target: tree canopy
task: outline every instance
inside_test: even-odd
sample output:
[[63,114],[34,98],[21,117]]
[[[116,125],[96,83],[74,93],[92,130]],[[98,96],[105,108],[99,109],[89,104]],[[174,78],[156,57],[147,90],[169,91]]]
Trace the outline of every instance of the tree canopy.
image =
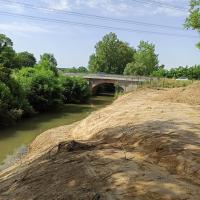
[[0,49],[1,49],[6,46],[8,47],[12,47],[13,45],[13,44],[12,40],[5,35],[4,34],[0,34]]
[[158,65],[159,61],[158,60],[158,56],[155,52],[155,45],[154,45],[151,43],[143,41],[140,41],[140,43],[136,52],[134,55],[134,61],[130,63],[128,63],[124,71],[124,74],[129,75],[143,75],[147,76],[151,74],[154,71],[158,69]]
[[155,52],[155,46],[151,43],[143,41],[140,41],[137,50],[129,46],[129,44],[118,39],[116,33],[110,33],[105,35],[102,40],[97,43],[95,47],[95,53],[90,56],[89,61],[89,72],[102,72],[114,74],[137,75],[143,75],[148,76],[154,71],[158,69],[158,56]]
[[0,33],[0,126],[7,126],[22,118],[33,115],[32,114],[44,112],[66,103],[79,103],[87,101],[90,96],[90,90],[88,82],[82,78],[64,77],[58,73],[56,66],[57,66],[57,62],[53,54],[46,53],[41,55],[39,63],[37,65],[34,55],[27,52],[15,53],[11,39]]
[[5,35],[4,34],[0,34],[0,65],[2,65],[4,67],[12,69],[14,68],[29,67],[33,67],[36,63],[36,59],[33,54],[30,53],[26,51],[24,52],[16,53],[13,48],[13,44],[12,40]]
[[[189,16],[186,18],[185,25],[186,28],[190,28],[194,30],[197,30],[200,34],[200,8],[199,10],[200,4],[200,0],[190,0],[190,5]],[[196,45],[200,48],[200,42]]]
[[177,68],[173,68],[169,69],[160,68],[158,69],[159,70],[153,71],[151,75],[156,77],[160,77],[175,78],[179,78],[184,77],[184,78],[200,80],[200,65],[194,65],[196,66],[188,67],[189,66],[183,67],[181,66]]
[[64,103],[78,103],[87,102],[90,97],[90,87],[88,82],[82,78],[80,77],[71,77],[61,76],[60,79],[63,91],[63,93],[62,91]]
[[65,68],[61,70],[67,73],[88,73],[88,69],[85,67],[81,66],[77,68],[75,67],[69,68]]
[[53,71],[56,75],[58,74],[57,63],[57,62],[53,54],[45,53],[44,54],[40,56],[40,60],[38,64],[38,67],[41,68],[45,68],[45,69]]
[[30,53],[26,51],[25,52],[21,52],[16,54],[16,66],[17,68],[26,67],[34,67],[34,66],[36,63],[36,59],[33,54]]
[[26,93],[28,101],[35,111],[41,112],[46,111],[54,106],[55,106],[61,103],[62,99],[62,94],[61,87],[53,71],[42,68],[36,66],[35,68],[24,68],[19,71],[15,75],[17,82],[21,85],[23,89]]
[[0,34],[0,65],[5,66],[3,67],[14,68],[16,63],[15,62],[15,51],[13,49],[13,45],[12,40],[5,35],[4,34]]
[[121,41],[118,39],[116,34],[114,33],[110,33],[106,35],[105,35],[102,40],[97,43],[95,47],[95,54],[91,55],[89,61],[89,70],[92,72],[102,72],[116,74],[123,74],[125,68],[127,64],[133,61],[133,56],[135,52],[135,50],[128,45],[128,43]]
[[4,126],[13,123],[18,119],[30,112],[31,112],[31,107],[30,107],[25,94],[19,83],[12,77],[11,76],[11,70],[7,68],[1,66],[0,69],[0,126]]

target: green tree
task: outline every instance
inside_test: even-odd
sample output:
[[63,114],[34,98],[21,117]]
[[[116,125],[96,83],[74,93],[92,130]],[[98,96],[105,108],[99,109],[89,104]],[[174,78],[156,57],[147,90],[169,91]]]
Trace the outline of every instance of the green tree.
[[[57,62],[52,54],[42,54],[39,64],[35,64],[36,60],[33,55],[27,52],[15,53],[11,39],[0,33],[0,126],[6,126],[17,121],[17,120],[36,112],[42,112],[47,111],[63,103],[75,103],[84,102],[88,100],[90,96],[90,90],[88,82],[82,78],[74,78],[64,77],[57,73]],[[84,67],[80,67],[76,71],[85,72],[88,70]],[[19,69],[13,69],[15,68],[21,68]]]
[[157,70],[156,70],[151,73],[151,76],[156,77],[166,77],[167,73],[167,70],[166,70],[162,68],[161,68]]
[[41,63],[39,67],[31,68],[23,68],[14,74],[17,81],[21,86],[25,92],[28,100],[30,104],[34,109],[35,111],[39,112],[43,112],[53,108],[58,105],[61,104],[62,100],[62,89],[59,83],[58,79],[55,75],[53,71],[45,69],[46,68],[41,68]]
[[102,72],[105,70],[101,69],[100,70],[100,65],[96,63],[98,63],[98,60],[95,54],[92,54],[89,58],[88,67],[90,72],[94,73],[97,72]]
[[82,66],[77,68],[75,67],[62,69],[64,72],[69,73],[88,73],[88,69],[85,67]]
[[63,90],[64,103],[83,103],[88,101],[90,97],[90,89],[89,84],[87,81],[80,77],[71,77],[61,76],[60,79]]
[[5,35],[4,34],[0,34],[0,49],[1,49],[6,46],[8,47],[12,47],[13,45],[13,44],[12,40]]
[[38,66],[38,67],[47,69],[47,70],[49,69],[55,73],[57,75],[58,75],[57,62],[53,54],[45,53],[44,54],[40,56],[40,60]]
[[143,64],[144,63],[137,63],[131,62],[133,63],[128,63],[126,66],[125,70],[124,71],[124,75],[137,75],[141,76],[144,75],[145,67]]
[[194,79],[199,80],[200,78],[200,66],[198,65],[194,65],[196,66],[187,67],[189,66],[183,67],[181,66],[177,68],[173,68],[169,69],[168,70],[160,67],[158,70],[154,71],[153,71],[151,75],[156,77],[160,77],[175,78],[179,78],[184,77],[190,79]]
[[79,66],[77,70],[78,72],[79,73],[88,73],[88,69],[86,67],[82,66],[80,66],[80,68]]
[[11,74],[11,70],[7,68],[1,66],[0,69],[0,126],[6,126],[10,124],[15,122],[16,120],[21,118],[21,117],[26,115],[32,113],[32,110],[30,105],[27,100],[24,92],[16,80],[12,78]]
[[158,60],[158,56],[155,52],[155,45],[151,44],[151,43],[143,41],[140,41],[140,43],[136,52],[134,55],[134,62],[130,63],[132,64],[127,64],[125,71],[124,69],[124,74],[129,75],[143,75],[147,76],[151,74],[151,73],[159,68],[158,65],[159,61]]
[[15,58],[15,51],[13,49],[13,45],[12,40],[5,35],[4,34],[0,34],[0,65],[1,65],[8,68],[13,68],[17,67],[14,65],[16,65]]
[[25,67],[33,67],[36,63],[36,59],[33,54],[30,53],[26,51],[25,52],[21,52],[16,54],[16,60],[17,66],[18,68]]
[[95,54],[91,55],[89,61],[89,70],[92,72],[101,72],[117,74],[123,74],[124,69],[128,63],[132,62],[133,60],[133,56],[135,52],[135,50],[128,45],[128,43],[121,41],[118,39],[116,34],[114,33],[109,33],[103,37],[103,39],[96,44],[95,49],[96,50]]
[[[200,34],[200,8],[199,10],[200,4],[200,0],[190,0],[190,3],[189,16],[186,18],[185,25],[186,28],[190,28],[194,30],[197,30]],[[200,47],[200,42],[197,45],[199,49]]]
[[188,78],[193,79],[200,80],[200,65],[196,65],[190,68],[188,68]]
[[4,83],[0,81],[0,126],[6,126],[15,121],[20,117],[21,117],[21,113],[14,107],[13,106],[13,95],[12,95],[9,87]]

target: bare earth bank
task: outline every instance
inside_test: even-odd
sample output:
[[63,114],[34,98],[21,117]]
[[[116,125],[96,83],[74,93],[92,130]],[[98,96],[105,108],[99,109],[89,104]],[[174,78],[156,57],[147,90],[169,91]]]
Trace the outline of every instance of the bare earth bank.
[[[0,199],[5,200],[37,200],[55,199],[70,200],[91,199],[113,200],[117,199],[154,200],[200,200],[200,105],[198,99],[200,92],[200,87],[193,86],[187,89],[155,90],[147,89],[134,92],[123,96],[118,99],[111,105],[99,111],[93,113],[85,119],[70,126],[65,126],[47,131],[40,135],[36,139],[30,146],[28,155],[18,164],[0,174]],[[192,96],[188,96],[192,90],[196,91]],[[195,98],[195,102],[190,100]],[[73,140],[77,142],[70,142]]]

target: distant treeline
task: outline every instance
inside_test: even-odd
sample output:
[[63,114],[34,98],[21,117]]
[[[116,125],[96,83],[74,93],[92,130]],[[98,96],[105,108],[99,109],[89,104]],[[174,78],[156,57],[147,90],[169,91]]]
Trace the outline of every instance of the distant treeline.
[[89,73],[88,69],[85,67],[82,66],[77,68],[76,67],[68,68],[61,68],[59,69],[66,73]]
[[[182,66],[175,68],[165,69],[164,66],[160,66],[157,70],[152,71],[150,75],[149,76],[157,77],[174,78],[187,78],[191,80],[200,80],[200,65],[194,65],[196,66],[188,67],[190,66],[182,67]],[[79,67],[77,68],[74,67],[70,68],[61,68],[62,71],[68,73],[92,73],[85,67]],[[135,73],[133,74],[128,74],[131,75],[143,75],[143,73]]]
[[67,103],[78,103],[87,101],[90,96],[89,84],[83,79],[78,77],[74,78],[64,76],[63,74],[58,72],[56,60],[52,54],[48,54],[46,53],[40,56],[38,64],[33,54],[26,52],[16,53],[13,48],[13,44],[10,38],[6,37],[6,35],[0,34],[0,126],[6,126],[13,123],[22,118],[28,117],[36,113],[45,112]]
[[88,64],[88,68],[84,67],[75,68],[75,67],[71,68],[61,69],[65,72],[72,73],[97,73],[101,72],[111,74],[137,75],[144,76],[164,77],[171,78],[179,78],[184,77],[190,79],[200,79],[200,65],[189,67],[188,66],[168,69],[165,69],[164,65],[159,65],[158,54],[155,53],[155,45],[149,42],[141,41],[140,42],[137,48],[130,47],[128,43],[123,41],[119,40],[115,33],[109,33],[104,36],[101,41],[98,42],[95,46],[95,53],[91,55]]
[[187,67],[181,67],[181,66],[177,68],[166,69],[162,68],[156,71],[153,71],[151,75],[157,77],[175,78],[180,78],[182,77],[190,79],[200,80],[200,65],[196,65],[191,67],[185,66]]

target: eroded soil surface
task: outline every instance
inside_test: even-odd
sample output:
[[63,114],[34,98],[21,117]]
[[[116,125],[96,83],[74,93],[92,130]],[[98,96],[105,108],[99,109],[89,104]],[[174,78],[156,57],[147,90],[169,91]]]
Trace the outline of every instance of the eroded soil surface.
[[[161,90],[143,89],[123,96],[118,99],[111,105],[99,111],[93,113],[85,119],[70,126],[61,127],[47,131],[40,135],[36,139],[30,146],[28,155],[19,163],[0,174],[0,199],[5,200],[45,200],[49,199],[76,200],[98,200],[114,200],[118,199],[123,200],[196,200],[200,200],[200,106],[196,100],[197,103],[187,101],[182,94],[183,104],[180,98],[176,102],[176,97],[173,97],[173,101],[166,97],[173,96],[174,90]],[[200,94],[200,87],[195,86],[197,95]],[[187,92],[184,88],[185,97],[191,91],[191,87]]]

